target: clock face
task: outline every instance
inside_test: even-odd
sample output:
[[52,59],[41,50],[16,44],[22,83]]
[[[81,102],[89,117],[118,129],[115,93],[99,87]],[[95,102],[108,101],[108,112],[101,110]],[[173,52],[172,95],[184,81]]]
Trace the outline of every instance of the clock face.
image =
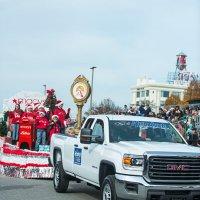
[[87,84],[86,84],[82,82],[79,82],[75,84],[72,90],[72,93],[74,97],[78,100],[82,100],[86,98],[87,97],[89,88],[88,88]]

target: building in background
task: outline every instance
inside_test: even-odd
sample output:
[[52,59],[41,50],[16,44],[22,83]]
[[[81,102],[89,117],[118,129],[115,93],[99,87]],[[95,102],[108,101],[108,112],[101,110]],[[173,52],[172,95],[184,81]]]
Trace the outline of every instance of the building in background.
[[132,94],[132,98],[131,105],[136,106],[143,104],[141,103],[149,104],[155,112],[158,112],[159,108],[163,106],[164,106],[166,100],[169,96],[174,95],[179,96],[182,101],[184,97],[184,92],[187,87],[187,85],[174,84],[164,83],[156,83],[155,80],[153,80],[145,77],[137,80],[137,85],[132,88],[131,87]]
[[167,83],[157,83],[153,80],[145,77],[137,80],[137,85],[132,88],[131,87],[132,94],[132,98],[131,105],[136,106],[134,105],[149,104],[155,112],[158,112],[159,108],[160,107],[164,106],[166,99],[172,95],[178,96],[181,100],[183,100],[185,91],[189,85],[191,81],[200,80],[200,75],[197,73],[191,72],[187,70],[187,55],[182,52],[176,55],[177,58],[174,72],[169,72],[167,78]]

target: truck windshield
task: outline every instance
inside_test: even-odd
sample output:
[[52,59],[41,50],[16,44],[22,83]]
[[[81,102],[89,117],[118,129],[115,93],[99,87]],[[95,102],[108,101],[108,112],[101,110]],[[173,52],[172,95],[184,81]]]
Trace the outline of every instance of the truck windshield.
[[131,141],[149,141],[162,142],[181,143],[185,143],[181,136],[178,133],[173,127],[170,123],[148,122],[150,121],[124,121],[110,120],[109,122],[110,142]]

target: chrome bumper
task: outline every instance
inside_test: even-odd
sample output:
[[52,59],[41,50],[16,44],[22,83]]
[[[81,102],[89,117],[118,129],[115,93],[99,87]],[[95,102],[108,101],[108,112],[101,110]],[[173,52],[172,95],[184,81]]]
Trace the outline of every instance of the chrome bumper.
[[[115,182],[116,192],[118,197],[123,199],[127,199],[143,200],[150,199],[151,194],[152,195],[158,195],[167,197],[165,193],[167,190],[169,194],[171,190],[172,191],[176,192],[181,191],[188,192],[188,199],[193,199],[193,197],[200,195],[200,183],[197,185],[196,183],[195,185],[189,184],[188,185],[184,184],[155,184],[151,184],[145,181],[143,177],[141,176],[130,176],[126,175],[116,174],[115,177]],[[173,198],[176,199],[180,199],[184,197],[185,198],[185,194],[180,192],[180,195],[174,194]],[[172,197],[172,195],[168,195],[170,200]]]

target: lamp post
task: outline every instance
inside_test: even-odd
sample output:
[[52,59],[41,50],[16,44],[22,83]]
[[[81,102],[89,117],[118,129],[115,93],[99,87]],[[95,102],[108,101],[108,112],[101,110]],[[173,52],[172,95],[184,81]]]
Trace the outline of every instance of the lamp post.
[[90,114],[92,110],[93,96],[93,87],[94,73],[94,69],[98,68],[96,67],[91,67],[90,69],[92,70],[92,74],[91,83],[91,92],[90,105]]
[[46,86],[47,88],[46,84],[43,85],[44,89],[44,95],[46,95]]

